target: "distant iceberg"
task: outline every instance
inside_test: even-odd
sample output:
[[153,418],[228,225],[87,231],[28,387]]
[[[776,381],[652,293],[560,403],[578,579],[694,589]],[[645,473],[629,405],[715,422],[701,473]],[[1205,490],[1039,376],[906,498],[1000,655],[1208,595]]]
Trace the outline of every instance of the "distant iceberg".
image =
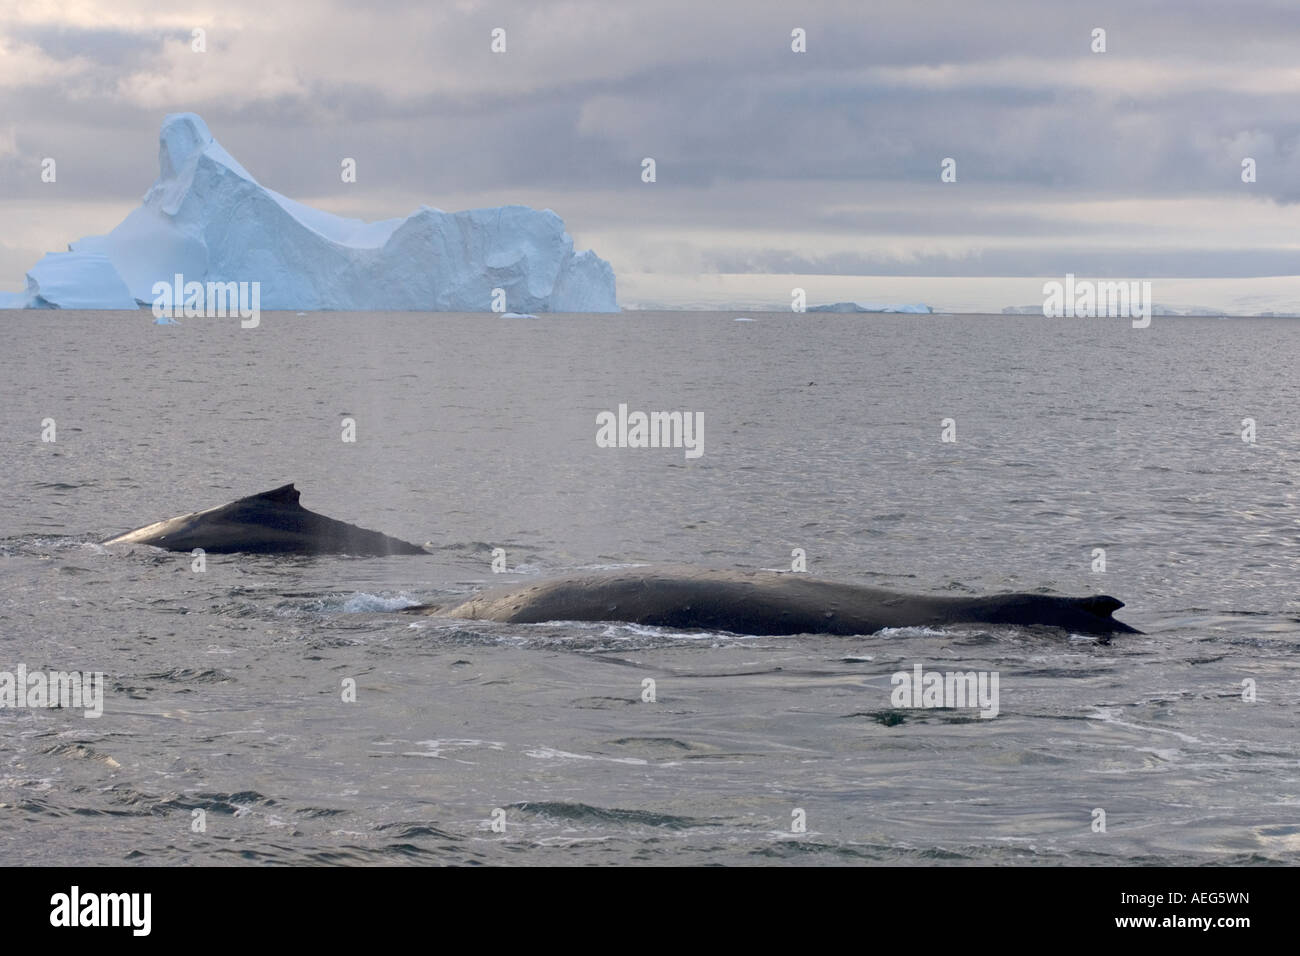
[[172,283],[176,274],[200,283],[260,282],[263,310],[312,310],[491,311],[496,289],[503,290],[507,307],[518,312],[618,312],[612,266],[589,251],[576,252],[558,214],[514,205],[449,213],[423,206],[407,218],[370,222],[343,218],[296,202],[262,186],[216,142],[199,115],[184,113],[166,116],[160,133],[160,176],[139,207],[108,235],[87,237],[71,244],[69,252],[49,255],[28,273],[25,293],[0,295],[0,305],[34,308],[129,309],[153,302],[155,283]]
[[[1179,310],[1157,303],[1152,305],[1151,312],[1153,316],[1176,317],[1214,317],[1224,315],[1223,311],[1205,307],[1195,307]],[[1044,315],[1044,307],[1041,303],[1037,305],[1011,306],[1005,307],[1001,310],[1001,314],[1008,315]]]
[[909,304],[884,304],[861,302],[839,302],[827,305],[809,306],[807,312],[854,313],[895,313],[918,314],[932,314],[934,310],[929,306],[921,303]]

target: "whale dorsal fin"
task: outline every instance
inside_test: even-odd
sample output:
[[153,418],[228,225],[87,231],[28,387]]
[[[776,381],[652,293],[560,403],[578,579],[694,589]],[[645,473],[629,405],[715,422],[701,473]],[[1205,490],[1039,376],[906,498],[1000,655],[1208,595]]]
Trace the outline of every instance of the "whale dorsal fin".
[[275,489],[253,496],[245,500],[258,500],[279,505],[298,505],[300,497],[300,493],[292,482]]
[[1097,595],[1078,599],[1079,605],[1084,609],[1100,617],[1107,617],[1115,611],[1125,606],[1124,602],[1108,595]]

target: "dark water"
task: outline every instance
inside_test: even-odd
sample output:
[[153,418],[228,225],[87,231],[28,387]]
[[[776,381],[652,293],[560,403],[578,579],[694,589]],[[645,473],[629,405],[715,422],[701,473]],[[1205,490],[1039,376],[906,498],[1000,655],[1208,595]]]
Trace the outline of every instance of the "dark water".
[[[1300,855],[1300,513],[1299,322],[1158,319],[1144,331],[1121,320],[1046,320],[1035,317],[818,316],[654,313],[512,321],[484,315],[267,314],[255,331],[221,319],[157,328],[142,314],[7,313],[0,353],[0,428],[4,505],[0,513],[0,669],[105,671],[108,690],[101,719],[59,709],[0,709],[0,845],[7,863],[283,863],[1295,863]],[[646,563],[788,568],[792,548],[806,549],[810,574],[913,589],[966,594],[1007,589],[1113,593],[1129,604],[1116,615],[1147,632],[1106,643],[1060,633],[972,626],[852,637],[751,638],[598,624],[515,626],[402,618],[387,609],[568,569]],[[430,557],[283,559],[212,555],[198,574],[187,555],[97,546],[109,534],[290,481],[313,510],[433,546]],[[892,708],[890,674],[914,666],[1000,674],[1000,714]],[[704,451],[596,448],[595,414],[618,407],[704,412]],[[511,575],[491,574],[491,548],[504,547]],[[940,442],[942,419],[956,420],[957,443]],[[356,419],[356,443],[340,441],[342,418]],[[1257,442],[1241,441],[1242,418],[1256,420]],[[56,420],[57,442],[40,441],[44,418]],[[1106,573],[1092,572],[1093,548],[1106,549]],[[1106,810],[1106,833],[1092,832],[1094,808]],[[805,811],[807,832],[790,832],[795,808]],[[656,702],[642,702],[643,679],[656,681]],[[494,809],[505,810],[505,834],[490,829]],[[346,678],[357,682],[356,703],[341,700]]]

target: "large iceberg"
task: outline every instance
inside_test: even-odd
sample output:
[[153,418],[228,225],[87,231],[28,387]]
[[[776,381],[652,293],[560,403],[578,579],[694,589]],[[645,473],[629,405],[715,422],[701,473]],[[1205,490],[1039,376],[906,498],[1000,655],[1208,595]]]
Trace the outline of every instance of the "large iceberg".
[[850,313],[894,313],[917,314],[933,314],[930,306],[921,303],[909,304],[884,304],[852,301],[854,302],[841,302],[825,305],[809,306],[806,311],[811,312]]
[[516,205],[449,213],[423,206],[407,218],[368,222],[344,218],[298,203],[260,185],[214,138],[198,114],[167,115],[160,134],[160,176],[139,207],[108,235],[84,238],[70,245],[69,252],[48,256],[29,273],[27,292],[8,296],[10,306],[92,309],[132,308],[155,301],[155,283],[171,285],[178,274],[188,283],[260,282],[260,308],[276,310],[362,310],[584,312],[618,312],[612,267],[590,251],[576,252],[557,214]]

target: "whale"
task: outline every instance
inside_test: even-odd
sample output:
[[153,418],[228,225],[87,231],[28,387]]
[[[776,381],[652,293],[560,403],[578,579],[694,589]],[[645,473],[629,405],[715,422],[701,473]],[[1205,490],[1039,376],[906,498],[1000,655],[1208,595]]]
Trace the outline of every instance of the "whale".
[[1031,593],[1009,593],[980,596],[954,596],[903,592],[827,580],[796,572],[715,570],[690,567],[642,568],[572,576],[490,590],[457,604],[425,604],[402,609],[405,614],[517,624],[569,621],[625,623],[679,629],[707,629],[750,635],[787,635],[796,634],[865,635],[891,628],[978,624],[1058,628],[1089,636],[1142,632],[1110,616],[1125,604],[1110,595],[1071,597]]
[[[454,604],[425,604],[403,609],[399,613],[516,624],[568,621],[624,623],[680,629],[717,630],[749,635],[831,634],[846,635],[869,634],[891,628],[976,624],[1058,628],[1082,634],[1142,633],[1111,615],[1125,604],[1108,594],[1073,597],[1034,593],[1007,593],[982,596],[958,596],[904,592],[824,579],[801,572],[719,570],[686,566],[661,566],[572,575],[489,590]],[[292,483],[227,504],[159,521],[107,540],[104,545],[143,544],[179,552],[199,549],[213,553],[397,555],[429,554],[425,547],[308,511],[300,503],[300,493]]]
[[342,554],[372,556],[428,554],[422,546],[330,518],[301,507],[299,492],[292,482],[269,491],[241,498],[224,505],[155,522],[105,541],[105,545],[141,544],[176,551],[202,550],[210,553],[303,554]]

